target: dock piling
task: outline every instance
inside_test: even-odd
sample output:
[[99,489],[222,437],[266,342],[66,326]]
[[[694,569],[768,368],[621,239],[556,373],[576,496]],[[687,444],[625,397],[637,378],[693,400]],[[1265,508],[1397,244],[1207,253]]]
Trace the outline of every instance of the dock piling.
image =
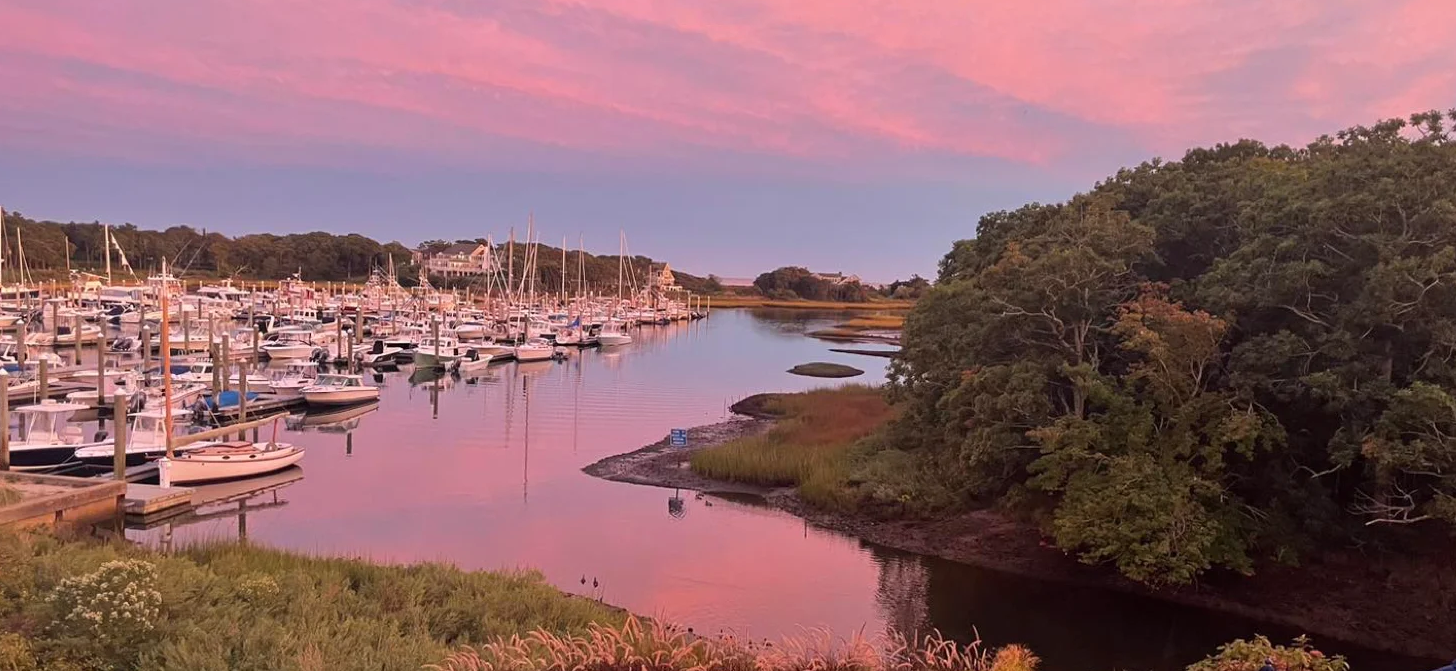
[[9,403],[9,373],[0,367],[0,471],[10,471]]
[[128,399],[125,393],[118,390],[114,396],[114,457],[113,470],[114,478],[119,482],[125,482],[127,434],[129,428],[127,415],[128,411]]

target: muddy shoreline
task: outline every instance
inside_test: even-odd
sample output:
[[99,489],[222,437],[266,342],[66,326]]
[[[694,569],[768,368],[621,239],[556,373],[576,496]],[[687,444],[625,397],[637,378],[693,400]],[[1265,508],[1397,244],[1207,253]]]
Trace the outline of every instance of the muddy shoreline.
[[1297,568],[1277,565],[1260,566],[1255,577],[1212,575],[1196,586],[1154,592],[1103,567],[1089,566],[1051,546],[1034,527],[987,509],[943,519],[884,521],[818,510],[805,505],[792,488],[776,488],[717,481],[693,474],[687,462],[694,451],[767,430],[774,424],[772,419],[744,417],[688,429],[688,447],[672,447],[668,437],[634,451],[606,458],[582,469],[589,475],[619,482],[694,490],[708,494],[750,494],[762,497],[767,504],[803,518],[813,525],[891,548],[1034,578],[1121,590],[1295,628],[1308,633],[1317,643],[1332,639],[1412,657],[1414,661],[1448,661],[1456,651],[1456,582],[1456,567],[1446,565],[1437,570],[1398,558],[1383,560],[1376,565],[1359,552],[1335,553]]

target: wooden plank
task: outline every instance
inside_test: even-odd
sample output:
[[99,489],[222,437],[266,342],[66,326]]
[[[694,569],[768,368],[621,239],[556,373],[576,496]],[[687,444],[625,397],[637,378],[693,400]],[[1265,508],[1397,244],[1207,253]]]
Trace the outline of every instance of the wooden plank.
[[194,495],[194,489],[182,487],[165,487],[132,483],[127,483],[124,508],[127,515],[149,515],[161,511],[184,506],[191,507]]
[[[125,483],[105,482],[80,478],[66,478],[75,489],[71,491],[42,496],[26,498],[15,504],[0,509],[0,526],[40,516],[63,514],[66,510],[86,506],[109,498],[114,499],[123,495],[126,487]],[[50,479],[60,478],[62,476],[38,476]],[[75,481],[79,481],[80,485],[76,486]]]

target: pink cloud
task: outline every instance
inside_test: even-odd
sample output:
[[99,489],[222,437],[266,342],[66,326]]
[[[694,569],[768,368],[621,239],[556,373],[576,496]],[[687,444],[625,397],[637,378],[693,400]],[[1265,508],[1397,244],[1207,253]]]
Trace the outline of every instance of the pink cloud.
[[[832,162],[924,153],[1043,164],[1096,151],[1113,135],[1129,152],[1170,151],[1239,133],[1297,142],[1344,125],[1456,102],[1456,7],[1446,0],[1377,4],[1346,1],[1300,0],[1273,4],[1251,0],[1051,0],[1035,4],[954,0],[728,0],[703,4],[658,0],[513,0],[485,3],[462,0],[179,0],[138,3],[15,0],[0,7],[8,38],[0,48],[2,111],[42,118],[62,114],[75,132],[26,137],[0,124],[0,144],[76,150],[74,137],[117,138],[129,131],[266,156],[295,153],[309,143],[418,152],[489,163],[500,140],[614,156],[679,159],[707,149]],[[1285,58],[1297,76],[1277,81],[1267,68]],[[142,149],[136,141],[115,139],[113,150]]]

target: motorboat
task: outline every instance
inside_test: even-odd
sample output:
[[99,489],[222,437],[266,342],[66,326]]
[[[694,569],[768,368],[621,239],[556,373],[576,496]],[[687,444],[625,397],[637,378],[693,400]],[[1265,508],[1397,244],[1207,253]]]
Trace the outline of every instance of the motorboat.
[[421,342],[419,346],[415,351],[414,362],[417,368],[443,368],[447,369],[452,366],[459,357],[461,353],[458,343],[452,338],[442,336],[440,339],[427,339]]
[[20,471],[50,468],[73,460],[76,451],[82,448],[101,444],[105,441],[92,440],[86,441],[82,427],[69,422],[72,414],[90,407],[74,403],[62,403],[44,399],[41,403],[17,408],[13,411],[19,415],[19,438],[9,441],[11,468]]
[[[149,409],[132,415],[132,424],[126,434],[125,460],[126,466],[136,466],[166,456],[166,436],[165,428],[166,414],[164,409]],[[114,441],[80,448],[75,451],[75,458],[84,463],[97,466],[106,466],[114,464],[115,446]],[[180,452],[207,446],[214,443],[194,443],[174,450]],[[172,421],[175,427],[177,414]]]
[[[76,344],[78,336],[76,331],[71,325],[58,325],[54,333],[47,331],[31,333],[25,339],[25,344],[35,346],[63,346]],[[80,326],[79,337],[81,342],[94,342],[100,338],[102,331],[101,327],[94,324],[85,323]]]
[[312,361],[289,361],[283,369],[275,372],[268,384],[274,394],[284,398],[296,398],[301,396],[304,388],[315,385],[318,375],[318,366]]
[[602,328],[601,332],[597,335],[597,339],[600,345],[604,347],[619,346],[629,344],[633,341],[631,336],[625,332],[621,322],[611,321]]
[[360,364],[369,367],[391,366],[396,364],[398,357],[404,350],[398,347],[392,347],[382,340],[376,340],[373,345],[360,349],[356,349],[356,357]]
[[314,385],[301,388],[301,394],[310,405],[327,406],[332,405],[345,405],[375,400],[379,398],[379,388],[365,383],[363,377],[358,375],[336,374],[320,374]]
[[478,353],[478,355],[483,357],[488,355],[492,362],[497,362],[512,359],[515,355],[515,347],[513,344],[496,342],[487,342],[485,343],[477,343],[471,344],[465,347]]
[[310,358],[316,348],[312,343],[304,341],[285,338],[280,338],[261,344],[258,351],[272,359],[305,359]]
[[490,354],[482,354],[477,350],[472,348],[467,350],[457,361],[457,370],[462,373],[470,373],[484,370],[490,365],[492,358]]
[[304,449],[300,446],[279,442],[255,443],[239,441],[217,443],[192,449],[156,460],[161,486],[233,479],[268,474],[288,468],[304,458]]
[[514,353],[517,361],[526,362],[549,360],[555,356],[555,346],[544,339],[537,338],[528,340],[514,348]]

